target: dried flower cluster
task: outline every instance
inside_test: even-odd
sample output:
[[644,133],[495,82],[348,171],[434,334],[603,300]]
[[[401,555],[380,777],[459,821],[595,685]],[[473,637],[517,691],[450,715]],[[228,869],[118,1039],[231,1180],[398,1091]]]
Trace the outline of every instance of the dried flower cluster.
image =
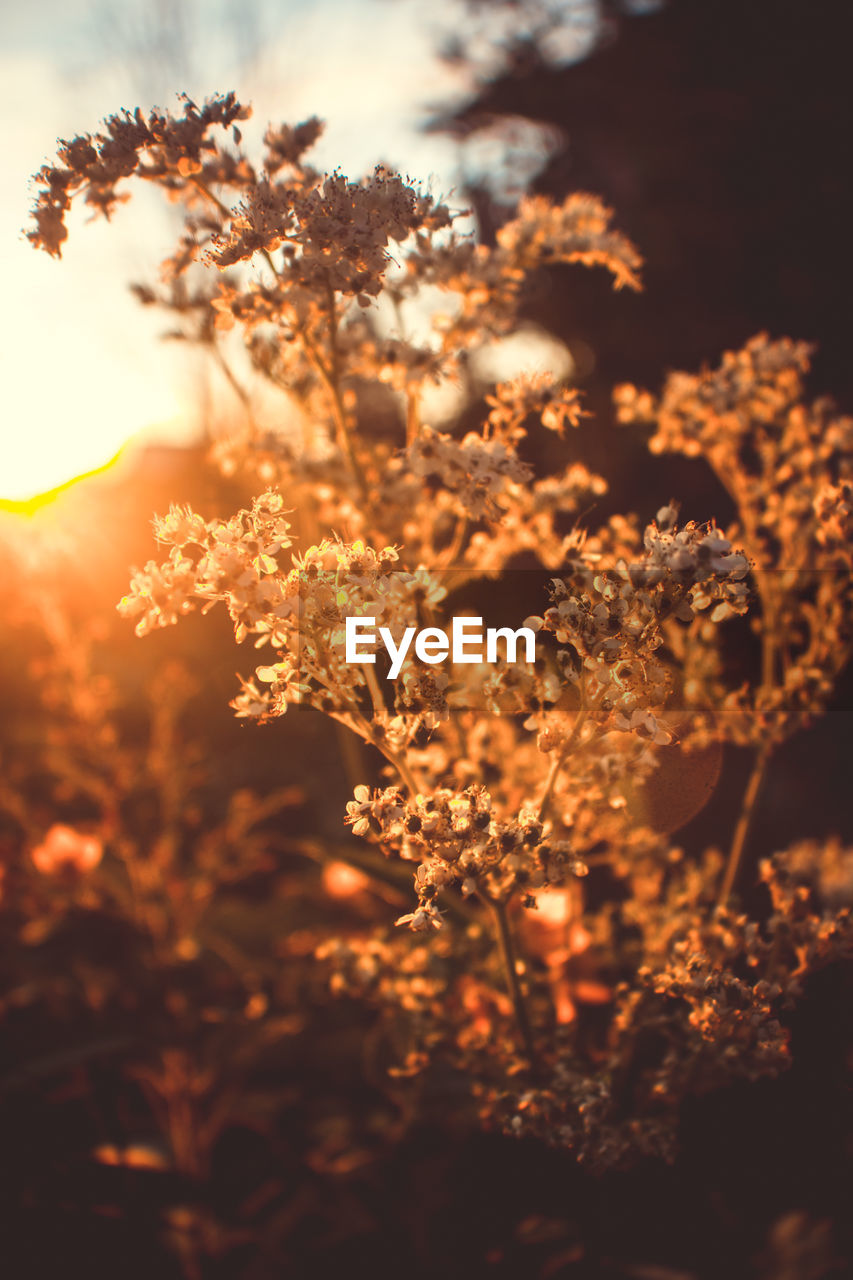
[[[758,602],[754,624],[763,648],[762,681],[752,690],[727,691],[717,677],[710,689],[717,709],[723,713],[728,738],[742,743],[779,742],[824,709],[837,675],[849,658],[851,642],[851,552],[849,502],[853,449],[853,419],[839,415],[830,401],[803,404],[803,379],[810,358],[808,345],[758,335],[739,352],[727,352],[719,369],[697,375],[671,374],[659,400],[628,385],[615,389],[619,420],[626,423],[653,421],[657,429],[648,443],[653,452],[671,451],[705,458],[733,498],[739,517],[730,535],[737,538],[750,559]],[[686,674],[705,684],[714,677],[713,661],[705,651],[710,634],[703,627],[685,647]]]
[[[779,1071],[789,1058],[786,1012],[810,972],[851,953],[851,856],[840,844],[802,843],[762,863],[768,911],[750,920],[733,896],[759,788],[776,745],[823,710],[851,646],[853,421],[802,399],[807,347],[759,335],[712,372],[671,374],[659,398],[629,386],[616,389],[618,419],[656,425],[649,447],[704,458],[730,492],[738,514],[730,528],[681,519],[673,502],[643,531],[632,515],[581,529],[579,515],[607,483],[574,460],[570,434],[584,415],[577,389],[535,372],[492,387],[475,428],[440,431],[423,419],[428,385],[465,378],[470,352],[515,328],[531,280],[555,262],[605,267],[617,287],[639,288],[640,257],[596,197],[576,193],[559,205],[529,197],[488,248],[456,230],[457,215],[400,177],[379,169],[363,183],[316,172],[304,158],[321,129],[316,120],[267,132],[263,169],[210,135],[247,114],[229,95],[174,120],[158,113],[110,118],[105,135],[62,144],[60,168],[42,169],[33,243],[58,254],[68,202],[76,193],[109,215],[120,178],[153,180],[187,205],[185,232],[160,289],[142,290],[143,300],[172,310],[185,336],[208,346],[246,407],[246,424],[215,449],[219,463],[264,491],[230,519],[209,521],[181,506],[154,522],[168,557],[137,572],[119,608],[142,635],[222,602],[238,639],[270,651],[231,703],[239,717],[269,722],[293,703],[308,704],[378,751],[382,775],[355,777],[345,816],[353,839],[328,854],[364,869],[357,852],[365,840],[391,867],[414,873],[414,900],[398,921],[325,940],[319,950],[333,989],[371,1002],[397,1055],[396,1074],[414,1075],[441,1058],[460,1070],[487,1121],[572,1147],[596,1165],[620,1164],[640,1152],[672,1155],[680,1105],[688,1094]],[[553,575],[542,587],[542,613],[526,620],[544,641],[536,663],[437,669],[408,652],[398,678],[344,660],[345,618],[373,617],[395,637],[471,607],[466,593],[526,557]],[[713,741],[754,747],[755,761],[729,854],[689,858],[640,814],[634,798],[673,752],[700,752]],[[761,641],[761,678],[731,685],[724,638],[749,623]],[[291,431],[259,428],[244,379],[259,376],[280,389],[294,423]],[[554,474],[538,473],[539,432],[557,433],[565,462]],[[243,337],[245,374],[236,373],[225,342],[234,329]],[[388,406],[396,436],[373,425],[378,404]]]

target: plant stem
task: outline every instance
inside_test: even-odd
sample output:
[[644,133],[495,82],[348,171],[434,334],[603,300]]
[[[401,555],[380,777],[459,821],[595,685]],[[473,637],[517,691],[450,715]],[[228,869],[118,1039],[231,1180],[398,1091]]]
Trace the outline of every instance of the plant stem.
[[394,752],[372,736],[368,740],[383,754],[388,762],[395,768],[411,795],[413,799],[423,790],[408,765],[404,757]]
[[[331,368],[327,367],[315,346],[306,333],[297,326],[297,330],[302,338],[308,355],[330,394],[338,438],[364,499],[368,498],[369,491],[365,475],[355,452],[340,391],[339,378],[337,338],[337,318],[334,288],[329,284],[328,289]],[[200,193],[210,200],[223,217],[232,218],[234,213],[200,179],[192,178],[192,183]],[[261,253],[277,281],[281,282],[281,276],[268,250],[262,248]]]
[[[721,886],[717,905],[721,907],[726,905],[733,889],[763,783],[772,746],[765,741],[757,748],[738,819],[734,832],[727,865]],[[761,689],[769,694],[773,690],[776,673],[775,600],[766,580],[757,579],[758,591],[762,606],[762,672]]]
[[555,784],[560,771],[566,760],[576,746],[587,716],[587,707],[582,705],[576,718],[570,735],[562,751],[552,764],[538,812],[538,821],[543,821],[549,808]]
[[762,625],[762,686],[769,691],[774,685],[776,672],[775,613],[775,607],[766,594],[762,599],[763,612]]
[[443,562],[442,568],[446,570],[452,570],[455,562],[463,546],[468,526],[467,517],[458,517],[451,541],[442,553]]
[[234,211],[218,198],[211,190],[204,181],[193,175],[190,179],[191,184],[215,206],[217,210],[224,218],[231,219],[234,215]]
[[407,398],[406,427],[406,438],[407,446],[412,444],[418,436],[419,423],[418,402],[417,394],[413,390],[408,390],[406,394]]
[[369,491],[365,475],[355,451],[340,390],[337,314],[335,292],[332,283],[327,283],[331,367],[327,368],[324,362],[320,361],[317,366],[330,394],[339,441],[347,457],[363,498],[368,501]]
[[382,721],[386,713],[386,706],[372,665],[366,663],[364,671],[367,687],[370,694],[375,715]]
[[741,809],[734,832],[726,868],[718,899],[718,906],[725,906],[733,888],[756,808],[757,802],[766,773],[766,768],[770,753],[770,746],[765,744],[759,748],[754,758],[753,765],[744,795]]
[[216,340],[211,343],[211,351],[215,361],[243,407],[250,430],[255,428],[255,419],[251,403],[251,397],[235,375],[228,362],[225,358]]
[[486,898],[494,919],[506,984],[513,1007],[518,1029],[525,1053],[532,1067],[536,1067],[537,1059],[527,1008],[516,965],[515,950],[505,902],[499,899]]

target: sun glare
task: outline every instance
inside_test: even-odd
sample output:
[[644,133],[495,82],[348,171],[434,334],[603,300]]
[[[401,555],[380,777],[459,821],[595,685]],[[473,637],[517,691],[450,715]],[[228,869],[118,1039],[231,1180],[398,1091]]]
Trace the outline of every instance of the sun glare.
[[110,237],[115,228],[103,222],[80,228],[79,238],[59,263],[33,251],[20,230],[26,215],[27,175],[45,142],[31,130],[14,154],[14,184],[7,174],[0,181],[0,229],[9,242],[4,280],[8,299],[0,320],[0,369],[3,381],[3,412],[0,430],[0,503],[17,509],[107,465],[131,438],[152,432],[160,438],[186,439],[188,429],[176,430],[188,416],[183,412],[179,354],[157,340],[163,322],[141,309],[123,284],[135,271],[127,250],[128,236],[143,237],[147,225],[141,214],[123,219],[122,235]]
[[61,370],[59,377],[47,381],[29,378],[25,369],[10,370],[5,429],[0,447],[0,502],[6,510],[40,505],[75,480],[107,468],[129,441],[142,435],[175,436],[170,419],[178,420],[178,406],[169,387],[128,386],[122,368],[102,368],[96,394],[84,384],[88,368],[78,370]]
[[80,482],[101,474],[113,468],[124,457],[127,445],[121,448],[101,465],[75,475],[64,482],[56,485],[49,489],[40,491],[24,498],[10,498],[0,497],[0,511],[16,515],[33,516],[59,498],[71,488]]

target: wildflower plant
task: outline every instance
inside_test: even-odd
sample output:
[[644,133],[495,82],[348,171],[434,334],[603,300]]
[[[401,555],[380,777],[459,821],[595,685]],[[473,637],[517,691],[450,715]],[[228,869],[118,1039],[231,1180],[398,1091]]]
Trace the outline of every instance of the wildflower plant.
[[[758,792],[777,745],[825,709],[852,642],[853,424],[826,401],[803,402],[808,347],[759,335],[711,372],[670,375],[659,397],[630,386],[614,392],[619,421],[655,425],[649,447],[704,459],[727,488],[737,513],[732,524],[698,523],[672,501],[644,528],[632,512],[592,526],[588,512],[607,484],[573,457],[572,432],[586,414],[578,388],[535,370],[489,388],[475,421],[432,427],[425,408],[434,385],[467,382],[472,353],[515,330],[536,275],[558,263],[605,269],[616,288],[640,289],[641,258],[597,196],[575,192],[560,204],[529,196],[488,246],[460,228],[461,212],[382,167],[362,181],[317,171],[307,158],[323,127],[317,120],[267,130],[260,167],[244,153],[239,125],[249,111],[228,94],[182,112],[110,116],[102,133],[62,143],[57,164],[40,170],[32,244],[59,256],[74,198],[111,217],[129,183],[151,182],[184,207],[184,229],[156,287],[138,287],[142,302],[168,310],[182,335],[208,349],[245,407],[245,424],[213,445],[218,466],[256,490],[239,512],[211,521],[180,505],[153,522],[165,555],[136,571],[118,609],[140,636],[223,604],[238,643],[260,651],[230,704],[241,719],[271,722],[296,705],[311,707],[371,748],[342,817],[351,839],[327,855],[359,862],[358,841],[412,876],[411,908],[379,929],[357,925],[317,947],[332,992],[352,994],[377,1009],[392,1053],[391,1077],[414,1077],[439,1059],[459,1072],[485,1121],[569,1147],[599,1167],[644,1154],[673,1155],[680,1104],[688,1094],[780,1071],[789,1059],[786,1012],[809,972],[851,952],[849,849],[804,842],[761,863],[769,910],[752,920],[739,907],[739,878]],[[383,662],[346,661],[346,619],[370,619],[398,644],[410,628],[430,629],[471,608],[472,593],[522,563],[542,570],[541,611],[515,622],[538,635],[534,662],[439,664],[408,648],[393,680]],[[751,746],[756,758],[729,850],[691,858],[639,815],[630,795],[661,769],[665,751],[700,752],[712,742]],[[760,678],[733,681],[726,638],[748,624],[761,644]],[[281,391],[283,429],[260,425],[253,411],[252,378]],[[541,474],[542,441],[565,461]],[[376,406],[391,404],[393,432],[374,422]]]

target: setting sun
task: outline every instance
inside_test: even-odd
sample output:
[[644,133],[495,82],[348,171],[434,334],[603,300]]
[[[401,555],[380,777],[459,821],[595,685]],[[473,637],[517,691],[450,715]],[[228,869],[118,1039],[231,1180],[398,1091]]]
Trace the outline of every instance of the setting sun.
[[[54,262],[37,260],[28,244],[18,243],[10,254],[8,276],[12,292],[28,302],[17,314],[7,314],[3,323],[4,432],[0,454],[0,502],[26,502],[106,465],[130,439],[141,433],[182,442],[188,435],[180,402],[173,354],[161,344],[142,345],[152,325],[109,274],[105,279],[94,270],[87,245],[83,253],[68,255],[69,278],[63,279]],[[98,322],[98,315],[114,315],[113,327]],[[95,335],[101,345],[93,350]]]
[[0,488],[0,508],[17,509],[40,505],[40,501],[77,480],[101,471],[113,463],[128,443],[150,425],[151,419],[145,420],[143,406],[129,406],[132,415],[117,421],[113,418],[91,419],[77,431],[73,430],[72,419],[62,420],[49,408],[35,420],[30,413],[29,429],[16,440],[12,432],[4,452]]

